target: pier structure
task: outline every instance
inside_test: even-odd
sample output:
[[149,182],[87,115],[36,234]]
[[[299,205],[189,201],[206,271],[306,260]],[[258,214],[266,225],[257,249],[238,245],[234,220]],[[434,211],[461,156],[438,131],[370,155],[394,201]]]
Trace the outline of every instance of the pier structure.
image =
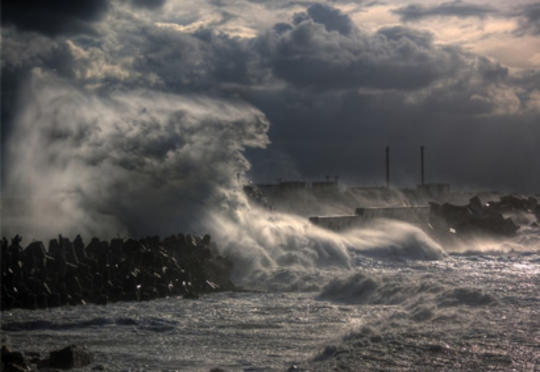
[[315,216],[309,218],[310,222],[321,227],[336,231],[341,231],[362,226],[371,221],[378,219],[391,219],[419,225],[425,225],[429,222],[430,214],[430,206],[403,206],[401,207],[374,207],[356,208],[354,215],[328,216]]

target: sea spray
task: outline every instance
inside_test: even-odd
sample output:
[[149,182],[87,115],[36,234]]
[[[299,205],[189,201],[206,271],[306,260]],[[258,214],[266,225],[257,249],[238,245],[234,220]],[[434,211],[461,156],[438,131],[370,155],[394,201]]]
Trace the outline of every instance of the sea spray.
[[346,238],[353,250],[364,255],[385,259],[390,259],[405,260],[409,259],[416,260],[436,260],[441,259],[447,256],[446,252],[439,244],[420,228],[404,222],[394,220],[382,219],[376,219],[362,228],[353,230],[345,234]]
[[[241,189],[249,163],[242,153],[246,147],[264,147],[268,142],[267,134],[269,123],[260,111],[241,102],[168,94],[145,90],[107,92],[99,89],[75,87],[49,73],[35,71],[27,86],[25,105],[17,118],[16,131],[10,136],[4,185],[5,195],[24,201],[21,206],[4,212],[3,229],[6,234],[22,233],[26,239],[52,237],[58,234],[108,237],[120,235],[167,234],[183,231],[210,232],[222,250],[236,260],[237,278],[244,283],[270,277],[290,287],[311,285],[306,276],[320,280],[319,272],[351,268],[351,250],[372,254],[385,249],[392,255],[413,258],[439,258],[443,256],[439,247],[410,225],[384,223],[341,235],[315,227],[304,218],[250,206]],[[16,214],[23,215],[18,219],[11,217]]]
[[235,208],[235,190],[238,186],[238,176],[250,167],[242,152],[246,146],[263,147],[268,143],[267,132],[269,123],[260,111],[240,102],[194,96],[182,96],[147,90],[123,91],[109,91],[75,87],[49,73],[35,71],[25,90],[25,98],[6,152],[2,197],[17,201],[11,210],[3,209],[3,233],[8,235],[23,234],[26,239],[46,239],[58,234],[109,237],[120,235],[142,236],[148,234],[164,235],[183,231],[206,232],[207,213],[222,208]]
[[447,256],[444,250],[422,230],[409,224],[390,220],[376,220],[363,227],[341,234],[313,225],[305,218],[289,214],[275,212],[251,206],[246,202],[231,215],[224,216],[217,214],[213,215],[212,231],[225,254],[234,257],[236,273],[235,278],[237,284],[260,289],[293,290],[316,290],[334,277],[348,272],[356,265],[358,260],[368,259],[397,260],[438,260]]

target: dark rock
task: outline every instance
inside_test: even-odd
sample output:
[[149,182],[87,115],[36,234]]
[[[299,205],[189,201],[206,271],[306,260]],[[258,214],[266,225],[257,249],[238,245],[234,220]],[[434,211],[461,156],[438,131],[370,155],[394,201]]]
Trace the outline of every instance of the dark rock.
[[41,358],[41,356],[39,352],[27,351],[25,351],[24,355],[28,358],[29,362],[35,364],[39,362]]
[[491,206],[483,206],[478,197],[473,197],[467,206],[458,206],[447,203],[440,205],[436,203],[430,203],[430,222],[436,232],[448,232],[451,228],[457,234],[461,236],[472,235],[499,235],[510,236],[514,235],[519,227],[509,218],[504,218],[500,212]]
[[50,360],[46,358],[46,359],[39,360],[36,364],[36,365],[39,370],[45,369],[50,370]]
[[19,307],[31,309],[60,306],[67,304],[77,305],[91,302],[101,304],[122,300],[129,301],[144,300],[173,295],[183,296],[193,299],[204,293],[235,289],[229,278],[234,265],[227,258],[220,256],[215,244],[209,235],[199,236],[180,234],[161,239],[157,236],[136,240],[113,239],[110,243],[94,238],[85,250],[80,235],[71,243],[69,239],[60,236],[56,239],[49,242],[49,249],[46,253],[42,242],[32,242],[24,252],[20,246],[21,237],[16,236],[10,245],[4,237],[2,244],[0,263],[2,267],[1,302],[1,310]]
[[471,198],[468,205],[471,210],[475,213],[482,213],[482,204],[480,199],[478,196],[474,196],[476,197]]
[[13,364],[9,364],[4,367],[3,371],[8,372],[26,372],[31,371],[31,368],[29,366],[25,365]]
[[443,346],[438,344],[429,344],[425,346],[426,350],[431,352],[438,353],[442,352],[445,350]]
[[183,296],[184,299],[199,299],[199,295],[192,291],[187,291]]
[[53,257],[54,259],[58,259],[60,258],[65,261],[65,252],[61,247],[57,240],[53,239],[49,241],[49,247],[48,251],[49,255]]
[[40,294],[36,295],[36,300],[37,308],[47,308],[48,306],[48,294],[44,293],[38,293]]
[[66,261],[72,265],[76,266],[79,265],[79,258],[73,245],[69,239],[65,238],[63,238],[60,234],[59,238],[61,247],[62,247],[65,253]]
[[527,212],[530,211],[534,211],[538,206],[538,201],[533,197],[529,197],[527,198],[519,196],[513,195],[507,195],[501,197],[499,202],[492,202],[489,204],[500,212],[523,211]]
[[61,306],[62,304],[61,298],[60,294],[56,293],[52,293],[49,297],[48,300],[48,304],[50,307],[54,307]]
[[44,246],[42,242],[37,241],[30,243],[27,247],[23,252],[23,259],[25,266],[32,267],[38,267],[43,268],[46,263],[46,251]]
[[84,348],[76,345],[71,345],[59,350],[50,352],[49,359],[49,366],[53,368],[67,369],[76,368],[80,368],[92,363],[93,359],[92,355]]
[[110,243],[110,244],[111,257],[112,263],[117,263],[121,261],[124,255],[123,245],[123,241],[124,240],[116,238],[118,239],[112,239]]
[[33,310],[38,309],[38,300],[36,295],[30,292],[26,292],[21,294],[21,307],[27,309]]
[[8,294],[6,290],[2,289],[1,300],[1,309],[2,311],[11,309],[15,306],[16,302],[15,298],[9,294]]
[[84,244],[82,239],[80,235],[77,235],[74,241],[73,242],[73,246],[77,255],[77,256],[81,261],[85,261],[89,259],[84,248]]
[[17,351],[13,351],[5,345],[1,348],[1,356],[3,367],[2,371],[12,371],[16,372],[23,371],[29,371],[31,370],[26,359],[22,353]]
[[98,305],[106,305],[108,301],[108,297],[106,295],[102,294],[94,296],[94,297],[92,302]]
[[21,352],[13,351],[11,349],[4,345],[1,350],[2,358],[2,362],[6,365],[10,364],[14,364],[25,365],[26,361],[22,353]]
[[89,259],[93,259],[97,258],[100,244],[100,242],[98,238],[94,237],[93,239],[92,237],[90,244],[87,246],[85,251]]

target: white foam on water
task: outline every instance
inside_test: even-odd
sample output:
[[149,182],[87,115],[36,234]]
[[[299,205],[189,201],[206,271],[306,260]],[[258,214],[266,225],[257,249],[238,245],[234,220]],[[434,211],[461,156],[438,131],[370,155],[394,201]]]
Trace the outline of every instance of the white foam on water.
[[238,208],[228,215],[215,215],[210,225],[224,253],[233,257],[236,263],[236,279],[239,284],[261,288],[268,287],[285,289],[304,288],[319,288],[337,272],[348,271],[354,268],[358,255],[385,260],[436,260],[446,257],[444,250],[420,229],[409,224],[390,220],[379,220],[360,228],[341,234],[318,227],[302,217],[250,207],[246,202],[242,208]]
[[[103,238],[118,236],[154,234],[166,235],[181,232],[211,233],[221,250],[235,260],[235,282],[250,287],[292,289],[318,289],[338,273],[353,270],[359,256],[383,260],[440,260],[447,256],[445,250],[422,230],[407,223],[388,220],[377,220],[360,228],[339,234],[312,225],[306,218],[251,206],[242,190],[249,164],[243,153],[247,147],[266,147],[269,122],[260,111],[244,103],[204,97],[174,95],[145,90],[104,92],[72,86],[51,74],[37,71],[27,84],[25,105],[21,110],[7,152],[3,195],[24,199],[21,210],[13,209],[23,217],[10,226],[11,211],[2,211],[7,218],[2,221],[3,232],[8,235],[22,233],[28,239],[47,239],[60,233],[71,236],[80,233],[89,237],[96,234]],[[517,237],[490,248],[485,240],[468,249],[518,250],[522,247],[537,246],[539,241],[536,231],[523,229]]]
[[444,249],[450,253],[473,255],[478,254],[490,254],[494,255],[509,254],[520,254],[535,253],[540,251],[540,228],[532,226],[522,226],[517,232],[515,236],[507,237],[475,237],[462,241],[447,245]]

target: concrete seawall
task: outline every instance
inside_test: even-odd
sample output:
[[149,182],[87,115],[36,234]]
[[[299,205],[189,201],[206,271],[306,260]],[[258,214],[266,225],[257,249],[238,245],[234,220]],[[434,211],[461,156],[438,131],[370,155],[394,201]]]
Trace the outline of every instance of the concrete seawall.
[[309,219],[313,224],[335,231],[341,231],[362,226],[368,222],[378,218],[393,219],[415,224],[425,225],[429,222],[430,214],[430,206],[412,206],[410,207],[382,207],[356,208],[355,215],[331,216],[320,216],[310,217]]

